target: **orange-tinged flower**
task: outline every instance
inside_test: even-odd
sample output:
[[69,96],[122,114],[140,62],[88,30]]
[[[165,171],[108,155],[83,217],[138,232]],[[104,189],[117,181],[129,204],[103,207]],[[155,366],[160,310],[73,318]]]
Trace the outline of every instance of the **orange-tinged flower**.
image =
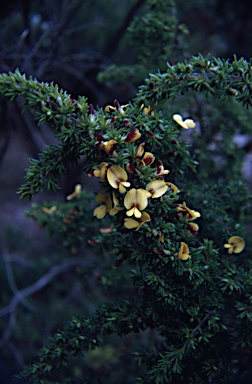
[[50,207],[52,208],[42,207],[42,211],[49,215],[50,215],[56,211],[57,210],[57,206],[55,204],[54,206]]
[[199,227],[196,223],[190,222],[189,222],[187,226],[187,231],[188,233],[192,233],[192,234],[194,237],[197,233],[199,229]]
[[147,107],[143,108],[144,113],[148,116],[150,116],[154,115],[154,107],[152,110],[150,106],[149,105],[147,109]]
[[126,165],[126,171],[131,174],[136,174],[137,172],[135,168],[129,163],[127,164]]
[[161,160],[158,160],[157,170],[155,174],[157,176],[163,176],[169,173],[171,172],[169,170],[165,170],[163,164]]
[[151,197],[153,198],[157,198],[163,195],[167,191],[168,187],[164,181],[162,180],[154,180],[146,185],[146,190],[151,193]]
[[146,133],[150,138],[154,138],[155,136],[155,135],[152,131],[148,129],[147,131],[146,129]]
[[144,153],[144,148],[145,142],[144,142],[139,145],[135,154],[135,157],[138,158],[142,157]]
[[113,155],[113,153],[117,143],[118,142],[114,140],[110,140],[106,142],[101,141],[99,145],[99,148],[103,150],[109,155]]
[[93,174],[97,177],[98,177],[103,180],[107,179],[106,178],[106,174],[107,170],[109,164],[105,162],[101,162],[103,163],[100,163],[99,168],[96,168],[93,170]]
[[174,194],[177,193],[181,192],[180,191],[177,186],[170,182],[166,182],[166,184],[168,187],[168,189],[171,189]]
[[183,121],[183,119],[181,115],[177,114],[173,115],[173,120],[177,122],[180,126],[184,128],[184,129],[193,128],[195,127],[195,122],[191,119],[187,119]]
[[126,192],[126,187],[128,187],[130,186],[130,182],[127,182],[128,176],[125,170],[122,168],[118,166],[111,166],[107,171],[107,178],[109,183],[113,188],[118,189],[119,189],[119,192],[122,193],[122,194]]
[[105,217],[106,213],[112,209],[112,201],[110,195],[108,196],[106,196],[106,194],[102,192],[101,192],[97,194],[95,199],[98,204],[103,204],[94,209],[93,215],[97,217],[99,219],[101,219]]
[[185,202],[182,203],[184,204],[179,204],[177,208],[177,210],[184,212],[186,212],[186,217],[187,215],[188,220],[192,221],[201,216],[202,215],[198,212],[194,210],[192,210],[187,207]]
[[125,218],[124,221],[124,225],[127,229],[131,229],[135,228],[136,231],[138,231],[143,224],[147,222],[151,221],[150,217],[147,212],[142,212],[142,214],[138,221],[132,218]]
[[142,163],[145,166],[151,165],[155,160],[155,158],[153,154],[149,152],[145,152],[144,157],[137,163],[139,167]]
[[109,211],[109,215],[113,216],[117,214],[120,211],[124,209],[123,207],[119,206],[119,198],[118,200],[115,196],[115,192],[113,192],[113,201],[114,207]]
[[141,136],[141,134],[138,129],[134,129],[134,130],[130,132],[124,140],[125,142],[132,143],[139,139]]
[[181,260],[187,260],[188,258],[192,258],[189,255],[189,249],[186,243],[182,242],[181,242],[178,254],[178,259]]
[[136,189],[134,188],[127,192],[125,196],[124,201],[124,205],[128,211],[126,213],[127,216],[133,216],[133,214],[136,218],[140,218],[142,215],[141,211],[145,209],[147,207],[148,203],[148,198],[152,195],[146,191],[142,189]]
[[81,184],[77,184],[75,187],[75,188],[74,192],[66,197],[67,200],[69,201],[76,197],[80,198],[78,197],[80,197],[81,188],[82,188]]
[[228,244],[224,244],[224,247],[228,249],[228,253],[231,254],[234,252],[234,253],[238,253],[242,252],[245,246],[245,242],[244,239],[238,236],[233,236],[228,239]]

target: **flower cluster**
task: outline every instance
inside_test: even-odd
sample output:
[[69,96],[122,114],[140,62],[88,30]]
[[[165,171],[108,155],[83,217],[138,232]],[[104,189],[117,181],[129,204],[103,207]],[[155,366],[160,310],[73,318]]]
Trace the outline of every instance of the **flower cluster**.
[[[145,129],[145,136],[147,140],[136,144],[137,141],[144,136],[139,129],[134,127],[127,115],[127,106],[121,106],[116,100],[113,106],[108,106],[104,109],[109,113],[113,113],[113,117],[109,119],[109,124],[121,124],[122,128],[119,135],[113,136],[107,136],[104,134],[95,134],[97,141],[96,148],[103,152],[103,161],[89,172],[89,176],[96,176],[101,180],[104,190],[96,195],[96,202],[100,205],[94,209],[94,215],[99,219],[104,218],[106,214],[114,216],[120,213],[121,218],[123,214],[124,228],[137,231],[144,225],[153,221],[152,228],[159,219],[158,214],[153,211],[153,206],[157,206],[154,200],[166,201],[170,199],[171,194],[176,195],[179,191],[178,187],[164,178],[171,172],[164,167],[164,163],[159,159],[156,159],[156,154],[145,150],[150,139],[156,138],[155,133],[149,134],[149,130]],[[177,205],[178,219],[188,219],[187,232],[195,235],[199,229],[198,225],[191,222],[201,215],[197,212],[188,208],[185,203]],[[181,241],[177,255],[177,259],[184,260],[190,259],[188,245]],[[178,117],[173,119],[182,126],[191,127],[195,126],[194,121],[188,119],[184,121]],[[159,244],[165,244],[165,239],[163,235],[152,229],[152,234],[157,240]],[[146,116],[154,116],[154,109],[141,107],[140,110],[142,110]],[[155,247],[154,252],[161,254],[166,253],[165,249]],[[163,215],[161,220],[167,220],[167,216]],[[125,135],[125,128],[131,128]],[[104,150],[107,156],[104,160]],[[107,141],[103,138],[108,137]]]

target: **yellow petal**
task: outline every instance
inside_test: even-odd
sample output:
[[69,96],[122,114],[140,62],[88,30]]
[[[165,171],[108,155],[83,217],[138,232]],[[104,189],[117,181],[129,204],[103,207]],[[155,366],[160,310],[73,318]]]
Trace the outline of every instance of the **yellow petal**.
[[183,260],[188,260],[186,259],[190,258],[189,253],[189,249],[186,243],[182,242],[181,242],[178,254],[178,259]]
[[107,207],[108,211],[112,209],[112,200],[110,194],[106,199],[106,203],[105,204]]
[[140,210],[141,210],[145,209],[148,204],[147,195],[144,191],[145,190],[140,189],[136,190],[137,189],[133,188],[131,190],[126,193],[124,200],[124,206],[129,210],[134,207],[136,207]]
[[153,154],[149,152],[146,152],[144,155],[143,159],[141,160],[142,164],[143,162],[145,166],[151,165],[155,160],[155,158]]
[[185,121],[184,119],[184,124],[189,128],[194,128],[196,124],[195,123],[192,119],[186,119]]
[[100,192],[96,195],[95,199],[98,204],[102,204],[106,202],[106,194],[104,192]]
[[118,166],[112,166],[108,169],[107,174],[107,178],[109,183],[113,188],[118,189],[119,187],[119,183],[122,181],[126,181],[128,177],[126,171],[120,167]]
[[144,155],[144,148],[145,142],[144,142],[139,145],[135,154],[135,157],[139,158],[142,157],[143,153]]
[[139,222],[131,218],[125,218],[124,221],[124,226],[128,229],[137,228],[139,224]]
[[105,217],[107,210],[107,209],[106,205],[103,205],[98,207],[94,210],[93,215],[95,216],[99,219],[101,219]]
[[134,216],[137,218],[141,218],[142,214],[137,207],[132,208],[134,209]]
[[161,196],[167,191],[168,187],[164,181],[162,180],[154,180],[146,185],[146,190],[150,192],[152,196],[152,198],[157,198]]
[[130,186],[130,182],[120,182],[119,185],[119,191],[122,195],[123,194],[126,192],[126,188],[124,187],[128,187]]
[[180,126],[184,128],[184,129],[193,128],[195,127],[195,122],[191,119],[186,119],[184,122],[182,116],[178,114],[174,114],[176,115],[173,115],[173,120],[177,122]]
[[233,251],[234,253],[238,253],[242,252],[245,246],[245,242],[244,239],[238,236],[233,236],[229,238],[228,243],[233,247]]
[[135,209],[134,208],[136,207],[134,207],[132,208],[126,212],[126,215],[129,216],[133,216],[134,214]]

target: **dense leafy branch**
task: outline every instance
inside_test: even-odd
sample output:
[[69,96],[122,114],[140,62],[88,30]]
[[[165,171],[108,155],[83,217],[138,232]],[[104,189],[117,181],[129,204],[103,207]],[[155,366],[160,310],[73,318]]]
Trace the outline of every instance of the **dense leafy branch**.
[[252,72],[251,63],[242,58],[238,60],[236,58],[231,62],[217,58],[209,59],[200,55],[192,58],[190,62],[178,63],[174,65],[168,64],[167,72],[161,73],[151,74],[145,85],[140,86],[139,92],[135,100],[138,104],[142,103],[154,105],[156,101],[165,100],[169,98],[175,99],[178,95],[194,91],[198,93],[215,94],[222,99],[228,96],[235,96],[237,100],[241,102],[248,107],[252,105]]
[[[74,100],[55,85],[28,80],[18,72],[0,75],[0,92],[11,99],[23,95],[25,105],[35,112],[40,124],[47,120],[54,130],[60,145],[48,147],[36,160],[32,159],[26,178],[26,183],[20,190],[21,195],[29,199],[46,185],[48,189],[54,189],[68,164],[74,164],[80,156],[86,155],[87,161],[85,168],[90,177],[98,177],[103,189],[96,197],[97,206],[92,214],[101,220],[108,214],[111,224],[104,233],[92,237],[90,243],[96,246],[98,251],[109,252],[116,258],[115,268],[127,259],[132,266],[131,278],[135,288],[135,299],[113,304],[104,305],[100,311],[84,319],[73,319],[62,332],[58,332],[51,340],[50,345],[42,350],[39,361],[26,369],[22,375],[41,383],[50,376],[57,377],[59,366],[67,364],[68,357],[80,355],[82,351],[92,349],[99,345],[98,335],[115,333],[119,336],[149,328],[155,329],[162,340],[162,345],[154,348],[151,352],[144,351],[137,354],[137,361],[147,369],[146,378],[142,377],[140,382],[160,384],[173,382],[200,383],[212,380],[218,374],[221,379],[232,373],[234,357],[240,345],[251,347],[251,334],[242,335],[241,328],[251,329],[251,260],[247,257],[231,256],[227,260],[227,254],[242,252],[245,246],[243,238],[236,236],[242,209],[237,199],[235,209],[230,209],[230,203],[222,205],[223,229],[217,232],[216,217],[212,213],[211,190],[207,188],[198,192],[190,180],[184,180],[196,170],[197,163],[188,150],[188,146],[181,138],[181,130],[196,127],[192,119],[183,120],[179,114],[173,115],[173,121],[166,119],[156,110],[157,102],[174,97],[194,89],[198,92],[214,93],[221,98],[232,95],[248,106],[251,102],[251,65],[242,59],[231,64],[219,59],[208,60],[200,56],[192,59],[191,63],[179,63],[173,67],[169,65],[167,73],[151,75],[146,86],[142,86],[134,102],[122,107],[116,99],[114,105],[95,110],[92,104],[88,105],[84,96]],[[35,217],[51,230],[56,223],[61,233],[72,230],[66,224],[81,223],[86,212],[83,206],[88,202],[82,197],[79,184],[67,200],[73,200],[73,209],[51,206],[34,209]],[[207,236],[218,235],[221,248],[217,250],[212,241],[205,239],[198,240],[196,235],[200,226],[193,221],[201,217],[201,213],[188,207],[186,201],[190,196],[199,205],[198,195],[211,212],[206,214]],[[237,188],[221,190],[226,195],[242,187],[238,184]],[[74,242],[73,230],[68,242]],[[207,220],[215,222],[212,227]],[[245,198],[246,205],[251,200]]]

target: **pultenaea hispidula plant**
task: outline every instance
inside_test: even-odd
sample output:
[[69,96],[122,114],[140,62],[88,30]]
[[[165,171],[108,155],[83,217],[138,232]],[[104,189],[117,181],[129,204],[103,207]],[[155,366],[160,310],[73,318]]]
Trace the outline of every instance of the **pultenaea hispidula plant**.
[[[157,104],[163,100],[190,91],[217,93],[221,97],[232,95],[247,106],[251,105],[251,64],[242,59],[231,63],[218,59],[209,60],[201,56],[192,58],[191,62],[169,66],[165,73],[152,75],[140,89],[135,101],[122,107],[117,100],[112,106],[97,110],[83,97],[74,100],[54,84],[40,83],[34,79],[28,79],[18,72],[0,75],[0,91],[7,97],[13,98],[23,94],[25,105],[36,111],[40,123],[46,120],[53,126],[60,145],[49,147],[41,153],[38,160],[30,160],[30,167],[27,171],[26,182],[20,189],[21,196],[29,199],[44,188],[52,189],[57,188],[59,179],[68,164],[74,164],[77,158],[83,154],[87,156],[86,172],[91,176],[99,177],[103,190],[96,195],[97,206],[92,213],[100,220],[107,214],[111,225],[101,228],[100,234],[89,240],[101,251],[111,251],[114,256],[116,269],[125,261],[131,264],[130,276],[136,289],[135,298],[123,298],[115,303],[104,304],[95,314],[85,318],[73,318],[64,329],[51,338],[49,345],[44,347],[40,353],[39,360],[24,371],[21,376],[43,383],[57,380],[69,356],[81,354],[83,350],[100,347],[99,335],[115,333],[120,336],[143,331],[149,328],[154,329],[162,338],[162,344],[150,350],[135,351],[136,362],[145,368],[138,381],[144,383],[160,383],[179,382],[192,383],[217,382],[232,374],[240,352],[251,348],[251,263],[248,247],[244,249],[244,242],[238,220],[245,211],[238,201],[250,204],[250,197],[239,199],[239,191],[245,191],[242,182],[227,186],[224,199],[232,201],[232,190],[237,200],[231,211],[222,207],[221,214],[225,215],[221,232],[218,226],[218,217],[207,209],[216,203],[210,198],[215,194],[209,187],[190,185],[192,172],[196,171],[197,162],[190,155],[187,144],[180,137],[181,129],[194,127],[194,122],[177,114],[172,121],[163,117],[161,112],[157,112]],[[66,212],[64,225],[75,224],[84,218],[87,199],[78,186],[68,200],[76,206]],[[60,207],[48,205],[37,209],[38,220],[42,213],[51,218],[62,212]],[[190,205],[195,195],[208,197],[203,201],[204,207]],[[220,249],[211,240],[201,238],[199,228],[203,228],[205,236],[210,227],[209,238],[218,238]],[[74,244],[75,230],[69,243]],[[96,382],[90,377],[87,382]],[[186,178],[190,174],[190,184]]]

